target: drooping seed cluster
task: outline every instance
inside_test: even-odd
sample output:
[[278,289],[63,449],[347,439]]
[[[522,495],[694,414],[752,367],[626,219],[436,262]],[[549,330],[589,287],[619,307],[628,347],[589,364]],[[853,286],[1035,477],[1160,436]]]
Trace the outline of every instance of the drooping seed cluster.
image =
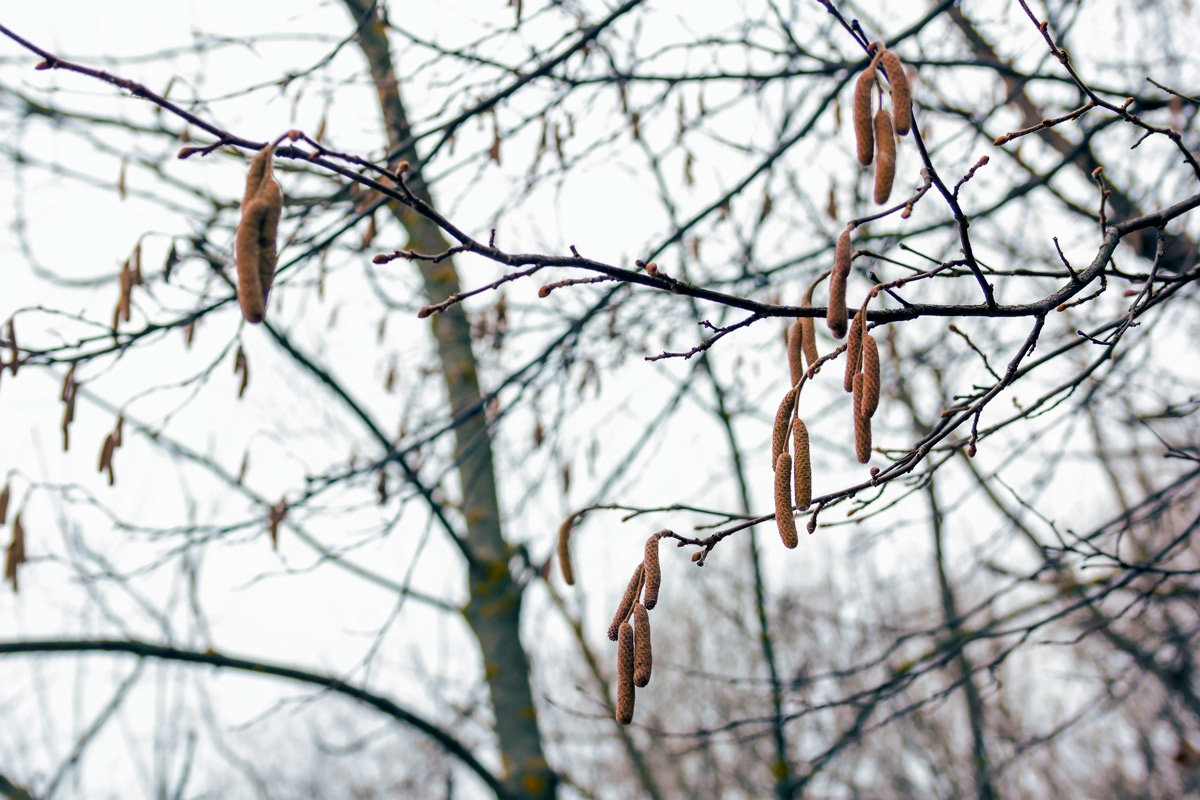
[[235,261],[237,269],[237,291],[239,303],[244,317],[249,323],[260,323],[263,319],[277,264],[277,238],[283,200],[281,188],[273,175],[272,161],[274,146],[266,146],[251,160],[241,210],[241,217],[235,237]]
[[113,431],[107,434],[103,443],[99,460],[98,471],[102,473],[107,471],[109,486],[115,485],[115,477],[112,460],[115,452],[121,445],[123,441],[124,416],[119,414]]
[[[867,68],[856,81],[853,102],[853,124],[858,161],[864,167],[875,163],[874,200],[879,205],[887,204],[895,178],[896,164],[896,135],[907,135],[912,128],[911,90],[903,65],[895,53],[885,49],[878,43],[873,43],[870,48],[875,54]],[[879,109],[872,115],[874,89],[879,86],[878,69],[884,72],[889,86],[892,102],[892,113],[883,108],[882,98]]]
[[847,347],[847,358],[844,385],[845,390],[852,393],[852,407],[854,424],[856,457],[861,464],[869,462],[872,445],[871,419],[879,405],[880,385],[880,360],[877,342],[871,334],[866,331],[866,304],[856,312]]

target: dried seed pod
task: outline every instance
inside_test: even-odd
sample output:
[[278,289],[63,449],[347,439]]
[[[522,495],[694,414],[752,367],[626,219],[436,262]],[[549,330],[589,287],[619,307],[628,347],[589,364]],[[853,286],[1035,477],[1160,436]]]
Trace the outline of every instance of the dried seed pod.
[[853,376],[858,373],[861,363],[863,336],[865,325],[865,309],[856,310],[853,321],[850,326],[849,337],[847,343],[847,356],[844,380],[844,390],[850,393],[853,389]]
[[620,627],[628,618],[633,605],[636,601],[639,592],[642,586],[644,574],[644,564],[639,564],[632,576],[612,621],[608,634],[610,640],[616,641]]
[[773,464],[778,458],[779,454],[786,449],[788,428],[792,414],[796,404],[798,395],[798,388],[792,387],[785,396],[778,407],[774,422],[772,436],[772,458]]
[[856,456],[859,462],[865,464],[870,460],[871,448],[871,419],[860,412],[863,392],[863,376],[860,372],[854,379],[854,391],[853,398]]
[[661,586],[661,570],[659,558],[659,541],[662,533],[655,533],[646,541],[643,566],[644,580],[644,605],[646,609],[652,609],[656,606]]
[[242,214],[235,237],[235,259],[238,275],[238,298],[244,317],[248,322],[257,323],[262,321],[277,262],[276,242],[282,209],[282,191],[272,172],[273,147],[265,147],[252,159],[248,173],[242,207]]
[[893,52],[889,50],[884,50],[881,56],[881,64],[888,79],[891,91],[896,132],[901,135],[908,134],[911,128],[912,119],[911,110],[911,91],[907,76],[899,57]]
[[804,361],[804,333],[803,318],[797,318],[788,329],[787,340],[787,353],[792,386],[798,385],[805,372]]
[[895,176],[896,162],[896,144],[891,117],[886,110],[881,109],[875,116],[875,130],[877,153],[877,159],[875,176],[874,199],[877,204],[882,205],[887,202],[890,196]]
[[811,461],[809,437],[806,425],[802,420],[796,419],[793,424],[793,460],[795,495],[794,501],[797,508],[801,511],[806,510],[811,503],[812,487]]
[[9,484],[6,483],[0,491],[0,525],[6,524],[7,520],[7,513],[11,492]]
[[847,333],[846,285],[850,270],[852,258],[850,236],[853,225],[849,225],[838,237],[835,248],[834,267],[830,278],[829,301],[827,312],[827,326],[835,338],[842,338]]
[[792,456],[786,451],[779,454],[776,465],[774,492],[776,519],[778,529],[785,547],[792,549],[798,546],[798,535],[792,509]]
[[575,580],[569,545],[570,534],[577,518],[577,514],[571,514],[563,521],[558,530],[557,553],[560,567],[564,582],[569,586],[574,586]]
[[634,640],[634,630],[627,621],[619,625],[619,635],[611,638],[618,639],[617,662],[617,693],[615,718],[618,723],[625,725],[631,724],[634,708],[634,673],[635,663]]
[[872,161],[874,145],[871,117],[872,105],[872,94],[876,81],[876,65],[878,54],[859,77],[855,86],[853,104],[853,126],[855,135],[858,161],[863,166],[869,166]]
[[873,416],[878,407],[881,387],[880,370],[880,359],[877,342],[871,334],[866,334],[863,340],[863,389],[860,409],[860,413],[869,418]]
[[650,681],[652,666],[652,656],[650,626],[647,608],[639,603],[634,606],[633,613],[633,625],[635,641],[635,666],[633,678],[634,685],[638,687],[645,687]]

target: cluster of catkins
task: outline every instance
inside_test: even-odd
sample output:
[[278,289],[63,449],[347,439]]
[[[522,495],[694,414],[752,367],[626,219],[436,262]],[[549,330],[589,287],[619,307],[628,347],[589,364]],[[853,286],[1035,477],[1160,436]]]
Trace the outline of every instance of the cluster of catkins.
[[[853,109],[853,122],[859,163],[865,167],[871,165],[874,159],[876,165],[874,195],[875,203],[882,205],[890,198],[896,167],[896,134],[907,135],[912,125],[911,94],[907,76],[898,56],[875,42],[868,48],[875,53],[868,67],[859,77],[855,87]],[[881,97],[879,110],[872,115],[874,90],[879,88],[878,70],[881,66],[890,86],[893,110],[891,114],[884,108]]]

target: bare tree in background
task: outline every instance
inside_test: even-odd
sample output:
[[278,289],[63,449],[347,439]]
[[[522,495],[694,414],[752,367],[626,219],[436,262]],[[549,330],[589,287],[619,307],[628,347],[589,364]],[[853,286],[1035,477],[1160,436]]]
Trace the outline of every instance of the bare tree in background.
[[[933,3],[885,12],[869,4],[796,1],[678,15],[651,2],[510,4],[505,20],[432,33],[371,0],[344,0],[332,32],[327,7],[299,30],[242,42],[218,31],[176,51],[75,56],[0,25],[8,45],[0,77],[20,257],[9,269],[34,300],[0,307],[5,468],[0,514],[8,539],[0,688],[0,796],[91,796],[111,789],[115,752],[146,795],[300,797],[1182,797],[1200,786],[1200,685],[1196,676],[1199,375],[1194,363],[1198,184],[1194,10],[1127,3]],[[270,142],[284,201],[264,322],[246,326],[238,309],[234,238],[247,162]],[[653,637],[653,681],[636,691],[617,676],[622,591],[640,573]],[[65,241],[76,213],[127,225],[113,209],[131,209],[137,233],[120,254]],[[260,64],[231,93],[205,71],[275,47],[286,69]],[[803,419],[811,453],[811,504],[790,469],[806,459],[787,440]],[[873,355],[879,353],[878,409],[867,414]],[[900,131],[911,87],[912,132]]]

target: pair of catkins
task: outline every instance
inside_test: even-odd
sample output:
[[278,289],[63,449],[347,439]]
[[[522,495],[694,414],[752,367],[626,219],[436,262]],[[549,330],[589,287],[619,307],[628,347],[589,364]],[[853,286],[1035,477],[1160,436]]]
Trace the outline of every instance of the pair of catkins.
[[273,155],[275,143],[259,151],[250,163],[241,210],[241,216],[235,237],[235,261],[237,269],[237,295],[244,318],[251,323],[260,323],[263,319],[277,264],[277,238],[283,200],[282,191],[273,174]]

